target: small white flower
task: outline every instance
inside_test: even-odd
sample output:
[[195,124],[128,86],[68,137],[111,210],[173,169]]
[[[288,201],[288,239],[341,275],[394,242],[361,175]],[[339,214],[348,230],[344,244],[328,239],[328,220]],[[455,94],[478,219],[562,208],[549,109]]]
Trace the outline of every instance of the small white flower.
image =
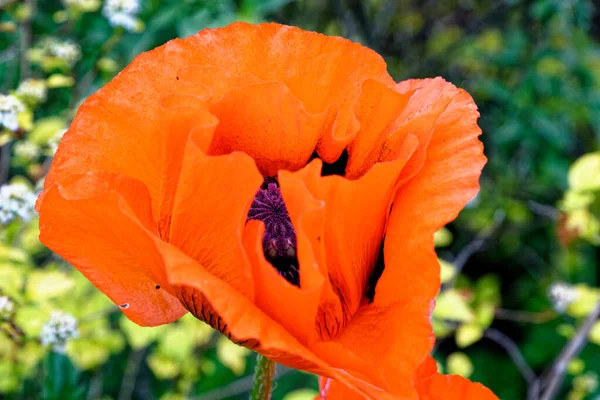
[[70,66],[74,65],[81,57],[81,52],[80,48],[76,43],[69,41],[63,42],[58,42],[53,46],[52,51],[53,54],[62,59]]
[[40,147],[33,143],[27,140],[23,140],[16,143],[14,147],[15,155],[26,160],[32,160],[36,158],[40,155],[41,151],[40,152]]
[[129,31],[132,31],[136,30],[138,24],[137,15],[141,10],[141,5],[139,0],[106,0],[102,12],[107,19],[112,27],[120,26]]
[[579,296],[577,290],[574,286],[569,284],[565,282],[555,282],[549,287],[548,292],[548,297],[552,303],[554,308],[557,312],[562,313],[573,303],[578,300]]
[[50,318],[42,328],[40,338],[42,344],[51,346],[54,351],[64,353],[68,342],[71,339],[79,337],[79,333],[77,319],[71,314],[60,311],[52,311]]
[[36,199],[36,194],[25,185],[20,183],[15,183],[0,186],[0,224],[5,225],[17,218],[19,218],[25,222],[28,222],[33,216],[35,212],[34,208]]
[[0,94],[0,126],[4,127],[12,131],[16,131],[19,127],[18,118],[18,114],[26,109],[24,104],[16,96],[12,95],[6,95]]
[[6,320],[10,318],[14,309],[14,304],[8,296],[0,296],[0,320]]
[[40,48],[45,56],[56,57],[62,59],[66,63],[68,67],[72,67],[81,57],[81,50],[78,44],[70,40],[60,40],[54,37],[48,37],[40,42]]
[[34,100],[36,102],[42,102],[46,100],[47,94],[47,88],[46,84],[44,80],[34,79],[27,79],[19,84],[16,93],[21,98]]

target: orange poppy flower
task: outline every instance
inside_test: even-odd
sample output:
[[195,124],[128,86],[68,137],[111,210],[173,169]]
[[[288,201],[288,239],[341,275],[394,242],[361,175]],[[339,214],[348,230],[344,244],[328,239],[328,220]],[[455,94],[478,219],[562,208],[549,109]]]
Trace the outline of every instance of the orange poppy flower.
[[433,247],[433,232],[452,219],[478,190],[478,177],[485,161],[478,138],[477,110],[469,94],[440,79],[393,82],[381,57],[359,44],[282,25],[237,23],[221,29],[205,30],[189,38],[175,40],[139,56],[107,85],[85,101],[61,143],[37,204],[42,242],[75,266],[139,325],[156,325],[172,322],[188,311],[235,341],[283,364],[334,378],[368,398],[417,398],[414,373],[431,349],[434,339],[429,318],[439,286],[439,268]]
[[[478,383],[473,383],[463,377],[456,375],[443,375],[438,373],[435,361],[432,357],[428,357],[417,371],[415,381],[419,400],[498,400],[498,397],[493,394],[489,389]],[[330,378],[320,378],[320,384],[321,390],[315,400],[359,400],[364,398],[360,394],[351,390],[347,387]]]

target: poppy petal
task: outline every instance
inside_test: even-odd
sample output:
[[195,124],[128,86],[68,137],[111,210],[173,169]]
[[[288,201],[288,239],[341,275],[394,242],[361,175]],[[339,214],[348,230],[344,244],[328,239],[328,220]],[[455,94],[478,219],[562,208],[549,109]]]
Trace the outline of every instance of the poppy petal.
[[[433,233],[454,217],[477,191],[479,175],[485,159],[482,154],[482,147],[477,138],[480,133],[477,123],[478,114],[471,98],[451,85],[441,80],[422,82],[421,87],[415,83],[407,90],[415,90],[405,112],[414,113],[423,112],[434,102],[442,102],[442,110],[431,129],[424,129],[419,141],[419,150],[414,154],[422,159],[411,173],[418,173],[399,188],[394,201],[386,232],[383,272],[376,285],[373,304],[362,306],[343,332],[333,340],[343,344],[359,357],[385,371],[384,378],[391,391],[408,394],[406,385],[411,381],[410,373],[425,359],[434,343],[429,318],[433,304],[433,300],[439,289],[439,267],[433,244]],[[399,365],[405,365],[399,370],[407,372],[403,387],[394,387],[393,371]],[[406,304],[412,304],[416,313],[409,318],[392,318]],[[361,348],[371,349],[380,343],[394,343],[394,351],[362,351]],[[395,321],[410,321],[416,332],[402,341],[406,328]],[[387,340],[377,337],[377,326],[386,328],[384,333],[392,336]],[[428,90],[434,91],[438,95],[422,100],[429,94]],[[389,313],[389,319],[376,319]],[[419,102],[415,107],[413,101]]]
[[157,233],[151,210],[148,190],[141,182],[125,176],[106,173],[89,173],[70,177],[66,180],[50,187],[40,205],[40,238],[45,245],[61,255],[78,269],[93,283],[119,306],[130,319],[141,325],[157,325],[172,322],[187,312],[171,294],[173,289],[167,280],[161,260],[148,237]]
[[[494,395],[491,391],[481,384],[472,382],[460,376],[454,375],[444,375],[437,373],[428,378],[423,380],[418,383],[418,397],[411,397],[412,399],[425,400],[498,400],[498,397]],[[363,400],[364,396],[333,379],[320,377],[319,381],[320,385],[320,393],[316,396],[315,400]]]
[[[385,250],[385,268],[376,288],[375,302],[381,305],[418,298],[434,298],[439,290],[439,264],[434,250],[433,233],[450,221],[454,219],[467,202],[479,191],[479,177],[486,160],[482,144],[478,139],[481,131],[477,124],[479,114],[473,100],[467,93],[440,79],[401,82],[400,88],[417,89],[410,101],[417,100],[417,104],[408,106],[420,110],[422,104],[428,104],[433,98],[448,97],[452,100],[436,121],[426,150],[419,153],[424,156],[424,163],[416,175],[398,189],[388,225]],[[406,282],[402,290],[398,290],[398,282]]]
[[311,336],[311,341],[333,335],[342,326],[336,321],[342,321],[347,317],[344,313],[344,309],[339,297],[334,291],[329,280],[324,242],[325,232],[325,205],[323,201],[316,199],[307,187],[303,174],[307,177],[320,177],[321,162],[314,161],[304,168],[302,173],[291,173],[287,171],[280,171],[278,178],[282,195],[295,230],[297,238],[297,257],[300,265],[299,272],[302,287],[306,285],[307,279],[320,286],[320,293],[318,297],[318,308],[316,318],[313,318],[311,325],[314,335]]
[[251,267],[243,249],[242,237],[248,211],[255,195],[263,180],[252,159],[247,154],[236,152],[223,156],[207,156],[200,148],[192,137],[185,150],[182,163],[181,173],[174,199],[169,242],[200,263],[212,274],[227,282],[240,292],[252,299],[254,295],[253,291]]
[[359,125],[353,114],[352,105],[356,102],[361,90],[361,83],[367,79],[374,79],[393,86],[393,81],[387,72],[384,60],[372,50],[342,38],[325,36],[317,33],[304,31],[298,28],[271,23],[255,25],[243,23],[234,23],[224,28],[204,30],[189,38],[173,42],[186,54],[188,64],[208,65],[228,71],[233,75],[249,74],[263,81],[274,81],[283,83],[302,104],[309,114],[327,113],[328,119],[317,148],[321,158],[327,162],[334,162],[357,132]]
[[248,222],[245,231],[246,250],[254,268],[255,304],[271,318],[285,327],[296,339],[305,344],[312,340],[315,332],[314,327],[317,308],[319,304],[320,292],[324,279],[319,271],[310,271],[311,265],[303,266],[300,281],[302,286],[298,287],[290,283],[278,273],[276,269],[265,259],[263,252],[262,238],[264,231],[264,223],[254,220]]
[[189,97],[186,104],[173,104],[169,101],[163,101],[172,94],[176,78],[176,72],[185,61],[185,54],[177,54],[172,43],[137,56],[132,63],[110,82],[83,103],[59,147],[45,182],[46,188],[70,175],[93,171],[105,171],[130,176],[143,182],[149,190],[152,201],[153,213],[160,226],[160,233],[168,232],[168,216],[179,171],[181,157],[190,129],[203,126],[207,131],[212,131],[218,121],[203,108],[202,99]]
[[211,112],[220,120],[209,153],[213,155],[226,154],[236,150],[245,152],[253,158],[262,174],[266,176],[275,176],[280,169],[296,170],[305,165],[314,151],[322,131],[325,114],[308,115],[300,101],[294,97],[286,86],[279,82],[263,82],[229,90],[224,97],[210,108]]
[[493,394],[493,392],[481,384],[472,382],[462,376],[454,375],[445,375],[436,373],[430,377],[422,380],[418,382],[419,400],[498,400],[498,397]]
[[[365,305],[354,315],[343,331],[329,342],[318,343],[324,351],[331,344],[339,345],[352,354],[353,358],[347,358],[339,351],[338,360],[339,366],[354,375],[367,377],[374,384],[395,396],[411,398],[416,394],[413,384],[414,373],[431,349],[435,340],[429,319],[431,306],[428,301],[417,299],[411,302],[380,307],[375,304]],[[358,357],[362,362],[358,371],[354,357]]]
[[[351,144],[348,151],[351,156],[346,172],[348,177],[354,177],[359,176],[369,169],[375,163],[395,160],[402,150],[401,145],[409,134],[416,136],[419,142],[419,146],[402,173],[403,180],[408,179],[416,174],[423,164],[427,147],[436,125],[436,121],[449,105],[452,98],[445,93],[440,93],[424,102],[416,89],[407,88],[400,91],[393,87],[388,87],[378,82],[368,81],[363,86],[363,93],[356,107],[359,120],[361,124],[361,132]],[[383,110],[382,120],[373,124],[372,109]],[[362,125],[367,133],[363,136]]]
[[[410,135],[404,144],[404,153],[397,161],[377,164],[359,179],[351,180],[336,175],[321,177],[321,161],[317,159],[304,169],[296,172],[280,172],[281,184],[285,189],[286,179],[298,179],[302,181],[312,196],[323,203],[325,210],[324,231],[323,240],[325,248],[326,266],[327,275],[344,308],[344,321],[356,312],[365,294],[365,288],[376,262],[390,205],[395,192],[395,184],[404,166],[417,146],[416,138]],[[324,339],[334,336],[344,326],[336,326]],[[284,189],[283,196],[286,203],[294,201],[292,196],[287,196]],[[301,271],[305,260],[299,258]]]
[[208,272],[199,264],[171,245],[159,240],[155,240],[156,247],[161,253],[165,262],[169,279],[172,285],[197,290],[218,316],[220,327],[227,327],[222,331],[235,342],[246,345],[251,342],[253,349],[273,360],[287,366],[333,377],[361,394],[368,399],[391,399],[389,395],[376,387],[332,366],[303,345],[283,327],[260,310],[252,301],[235,290],[229,285]]
[[[103,171],[123,174],[142,181],[150,191],[154,216],[157,220],[161,237],[167,240],[174,193],[181,167],[182,153],[191,131],[204,131],[206,136],[211,137],[218,120],[204,109],[201,102],[190,102],[190,97],[166,96],[161,101],[161,108],[155,112],[161,115],[160,119],[150,118],[152,125],[147,126],[147,121],[141,122],[130,116],[137,113],[125,104],[94,98],[86,104],[65,135],[45,183],[46,188],[66,176],[87,171]],[[149,136],[145,138],[136,133],[142,131]]]
[[[356,117],[360,123],[360,132],[350,144],[348,148],[349,158],[345,176],[352,179],[362,175],[376,162],[381,152],[381,142],[382,138],[389,135],[397,129],[395,124],[409,102],[412,92],[401,93],[392,87],[380,82],[372,80],[368,80],[363,83],[362,92],[358,101],[354,108]],[[375,110],[377,114],[376,118],[372,117]]]

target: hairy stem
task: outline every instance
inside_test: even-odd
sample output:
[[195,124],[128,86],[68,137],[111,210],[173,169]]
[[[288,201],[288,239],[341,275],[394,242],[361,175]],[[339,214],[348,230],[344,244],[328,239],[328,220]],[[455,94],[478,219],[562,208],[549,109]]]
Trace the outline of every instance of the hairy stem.
[[272,384],[275,370],[275,363],[267,358],[257,353],[257,364],[254,377],[254,384],[251,396],[251,400],[269,400],[271,397]]

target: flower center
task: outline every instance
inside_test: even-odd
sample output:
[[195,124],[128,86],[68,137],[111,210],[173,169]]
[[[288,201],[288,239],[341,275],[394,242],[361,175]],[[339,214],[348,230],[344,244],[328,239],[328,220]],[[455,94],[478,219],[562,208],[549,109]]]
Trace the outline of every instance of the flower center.
[[255,196],[248,214],[247,220],[257,220],[262,221],[265,225],[265,230],[262,241],[265,258],[276,268],[280,275],[293,285],[300,286],[299,265],[296,253],[296,234],[281,194],[276,178],[265,178],[265,182]]

